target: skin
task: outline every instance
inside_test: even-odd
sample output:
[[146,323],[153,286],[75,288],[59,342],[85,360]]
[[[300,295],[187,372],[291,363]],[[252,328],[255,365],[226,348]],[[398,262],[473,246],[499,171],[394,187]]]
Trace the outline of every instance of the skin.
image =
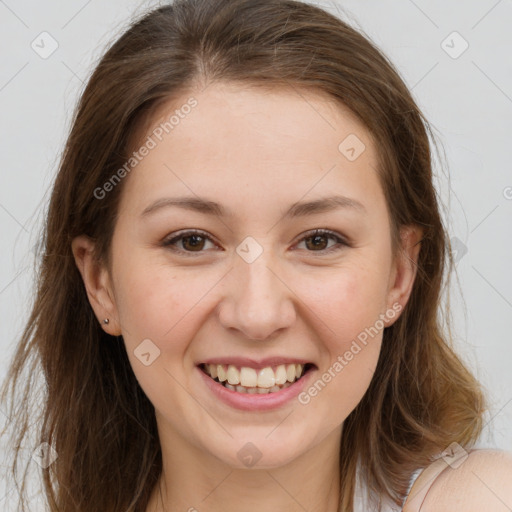
[[[338,509],[339,480],[339,442],[344,420],[361,400],[371,381],[380,352],[383,329],[306,405],[295,400],[274,411],[241,412],[215,399],[201,380],[195,365],[206,358],[233,355],[260,358],[278,355],[303,358],[317,365],[315,381],[349,350],[353,340],[394,306],[405,307],[413,285],[422,230],[412,225],[402,228],[402,251],[393,259],[388,211],[376,170],[377,153],[369,133],[350,111],[317,92],[279,88],[270,92],[218,82],[193,93],[199,104],[162,140],[124,180],[118,219],[113,237],[111,271],[93,262],[93,242],[83,235],[73,241],[72,248],[98,321],[111,320],[103,328],[112,335],[122,334],[132,368],[140,384],[155,408],[163,456],[162,497],[155,487],[147,512],[196,509],[210,512],[253,511],[270,510],[333,512]],[[217,201],[232,213],[224,219],[174,207],[162,208],[143,218],[140,212],[161,198],[187,195]],[[295,202],[322,198],[337,193],[359,201],[366,211],[344,208],[294,219],[282,218],[285,211]],[[196,251],[190,239],[175,243],[182,255],[161,244],[179,231],[200,229],[213,240],[201,239]],[[355,161],[349,161],[337,148],[349,134],[355,134],[367,147]],[[150,366],[143,365],[133,352],[148,337],[161,352]],[[249,264],[235,250],[247,236],[253,237],[264,252]],[[333,230],[350,245],[338,245],[336,240],[322,237],[318,248],[304,239],[316,228]],[[236,455],[250,441],[262,454],[256,465],[247,468]],[[191,96],[185,95],[159,110],[145,135]],[[400,316],[397,312],[391,320],[386,316],[384,326],[390,325]]]
[[434,463],[418,476],[404,505],[403,512],[440,512],[448,510],[461,510],[465,512],[480,512],[484,510],[494,512],[506,512],[512,510],[512,488],[509,484],[512,480],[512,453],[507,451],[490,449],[478,449],[467,453],[461,461],[462,447],[456,450],[457,456],[452,459],[444,459],[445,463],[440,462],[440,467],[445,469],[435,477],[438,471],[430,472],[439,461]]

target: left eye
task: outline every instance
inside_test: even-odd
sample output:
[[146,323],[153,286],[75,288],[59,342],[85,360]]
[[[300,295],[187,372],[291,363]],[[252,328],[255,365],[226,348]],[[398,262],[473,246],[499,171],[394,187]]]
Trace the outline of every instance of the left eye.
[[[301,243],[303,240],[308,246],[308,241],[312,241],[311,242],[310,246],[317,248],[321,247],[319,251],[311,251],[314,252],[331,252],[332,250],[336,250],[341,249],[342,246],[346,246],[348,245],[343,238],[334,232],[328,230],[324,230],[318,229],[306,234],[306,236],[301,239]],[[335,240],[337,244],[335,244],[329,248],[323,248],[324,244],[323,240],[329,240],[327,239]]]
[[[187,231],[164,241],[162,245],[176,252],[195,253],[205,252],[203,250],[207,242],[214,243],[212,239],[207,235],[199,231]],[[312,252],[321,252],[325,253],[333,250],[337,250],[344,246],[348,245],[343,238],[334,232],[327,230],[318,229],[308,233],[299,241],[306,243],[306,247],[313,248]],[[333,240],[337,243],[328,248],[323,247],[329,243],[323,241],[329,239]],[[181,242],[181,248],[177,247],[178,242]]]

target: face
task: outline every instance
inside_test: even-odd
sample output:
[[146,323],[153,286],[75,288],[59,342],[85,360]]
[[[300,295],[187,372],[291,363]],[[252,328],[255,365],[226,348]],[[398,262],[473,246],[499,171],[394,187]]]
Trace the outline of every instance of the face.
[[[257,467],[268,468],[284,465],[341,431],[344,420],[361,400],[373,376],[381,348],[382,329],[395,321],[408,298],[414,277],[414,269],[393,256],[388,212],[376,169],[378,155],[368,132],[350,112],[316,92],[279,89],[266,91],[229,84],[214,84],[192,95],[198,103],[159,141],[152,131],[191,98],[186,95],[162,108],[141,140],[151,135],[156,144],[125,178],[112,245],[111,273],[102,268],[96,277],[83,272],[91,302],[100,320],[109,316],[108,333],[122,335],[135,376],[155,408],[161,442],[191,447],[206,458],[212,457],[234,467],[249,467],[246,455],[258,458]],[[409,259],[417,257],[413,228],[402,233]],[[235,390],[226,388],[204,372],[206,361],[213,376],[221,379],[225,371]],[[76,239],[73,248],[78,261],[84,241]]]

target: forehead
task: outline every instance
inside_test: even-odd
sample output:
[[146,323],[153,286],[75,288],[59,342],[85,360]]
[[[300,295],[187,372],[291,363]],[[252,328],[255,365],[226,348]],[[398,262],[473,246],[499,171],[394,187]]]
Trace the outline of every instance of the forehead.
[[[196,149],[216,153],[229,147],[234,139],[246,149],[254,148],[255,144],[270,151],[280,150],[278,155],[290,148],[294,154],[300,154],[301,148],[292,143],[306,142],[303,149],[320,142],[337,156],[339,151],[338,145],[347,134],[357,135],[361,139],[369,142],[370,134],[352,111],[326,93],[315,89],[292,86],[288,87],[252,86],[230,82],[212,83],[202,91],[191,92],[170,100],[153,113],[146,135],[150,135],[155,127],[163,126],[170,120],[174,123],[166,137],[169,141],[178,138],[182,133],[185,137],[193,132]],[[185,108],[192,98],[196,103],[195,108]],[[187,113],[179,115],[182,110]]]
[[377,161],[374,144],[369,132],[351,111],[325,94],[314,90],[295,87],[262,88],[230,83],[212,83],[204,90],[185,93],[160,106],[137,135],[136,150],[151,139],[153,147],[130,174],[125,193],[134,196],[131,200],[144,202],[165,191],[180,192],[227,199],[235,192],[247,199],[262,202],[266,200],[294,202],[306,195],[313,196],[333,191],[371,198],[381,193],[376,170]]

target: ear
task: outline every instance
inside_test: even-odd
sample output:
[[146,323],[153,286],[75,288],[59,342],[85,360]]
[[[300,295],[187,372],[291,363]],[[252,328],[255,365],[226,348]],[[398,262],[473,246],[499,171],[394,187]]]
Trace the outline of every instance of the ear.
[[394,311],[393,315],[385,320],[385,326],[388,327],[393,324],[400,315],[400,312],[405,308],[412,290],[416,275],[418,258],[421,246],[421,242],[423,235],[423,229],[416,225],[408,225],[400,227],[400,237],[401,243],[396,256],[393,262],[390,276],[387,300],[387,311]]
[[[75,261],[83,280],[89,301],[102,328],[109,334],[113,336],[121,335],[117,309],[108,271],[106,267],[98,262],[94,255],[94,242],[88,237],[83,235],[73,239],[71,246]],[[109,319],[108,325],[104,323],[104,319]]]

